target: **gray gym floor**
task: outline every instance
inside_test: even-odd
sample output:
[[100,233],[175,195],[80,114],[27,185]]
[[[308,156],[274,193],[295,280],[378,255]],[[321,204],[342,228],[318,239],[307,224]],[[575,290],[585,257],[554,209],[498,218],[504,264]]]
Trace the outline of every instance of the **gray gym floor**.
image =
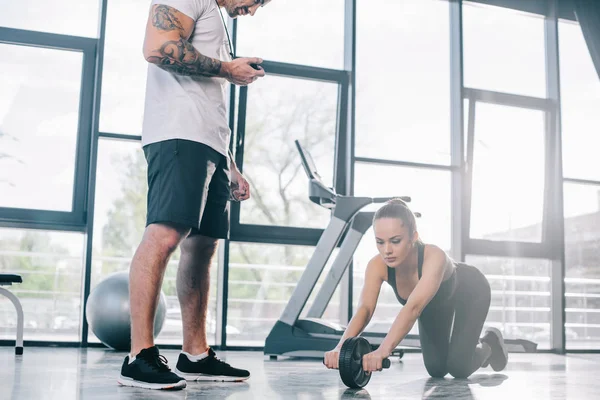
[[[249,369],[252,375],[246,383],[188,383],[188,388],[181,391],[155,391],[117,386],[116,379],[124,354],[98,349],[38,348],[25,348],[24,356],[14,356],[14,348],[0,347],[0,399],[78,399],[245,399],[329,399],[348,398],[371,399],[498,399],[506,400],[535,399],[600,399],[600,354],[572,354],[565,356],[549,354],[511,354],[508,369],[497,374],[489,368],[478,371],[468,380],[428,379],[420,354],[407,354],[401,362],[394,358],[390,369],[375,374],[365,389],[359,390],[347,389],[340,380],[337,371],[326,370],[319,361],[288,360],[270,361],[261,352],[219,352],[218,356],[235,366]],[[174,350],[162,350],[170,363],[175,362],[178,352]]]

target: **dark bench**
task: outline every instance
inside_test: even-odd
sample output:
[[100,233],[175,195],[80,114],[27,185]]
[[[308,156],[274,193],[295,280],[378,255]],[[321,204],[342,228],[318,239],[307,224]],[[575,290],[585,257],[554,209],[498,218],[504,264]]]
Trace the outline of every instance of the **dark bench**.
[[10,285],[14,283],[22,283],[22,279],[20,275],[8,274],[0,274],[0,285]]

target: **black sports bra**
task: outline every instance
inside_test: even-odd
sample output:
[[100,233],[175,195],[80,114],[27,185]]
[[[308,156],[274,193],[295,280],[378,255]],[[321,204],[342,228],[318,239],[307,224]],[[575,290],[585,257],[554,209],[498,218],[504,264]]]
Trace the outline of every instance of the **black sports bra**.
[[[435,307],[436,304],[448,301],[453,295],[456,289],[457,284],[456,273],[456,269],[454,269],[452,275],[447,279],[442,282],[436,294],[429,303],[426,308],[430,306]],[[399,296],[397,289],[395,269],[388,266],[387,268],[388,278],[387,282],[392,288],[396,297],[402,305],[406,305],[406,300]],[[418,259],[418,278],[421,279],[425,244],[417,241]]]

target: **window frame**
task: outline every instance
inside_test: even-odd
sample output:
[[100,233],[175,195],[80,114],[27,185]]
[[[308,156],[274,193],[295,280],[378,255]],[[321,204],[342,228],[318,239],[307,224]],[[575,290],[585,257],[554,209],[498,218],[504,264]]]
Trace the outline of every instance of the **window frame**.
[[[552,120],[556,118],[556,107],[550,99],[503,93],[464,87],[463,92],[463,99],[468,101],[468,120],[466,124],[465,138],[467,143],[465,174],[464,210],[463,225],[463,241],[466,253],[473,255],[481,255],[523,257],[546,258],[553,253],[553,247],[550,239],[551,235],[549,219],[549,204],[548,187],[550,171],[548,167],[548,161],[551,157]],[[543,196],[542,231],[542,236],[540,242],[525,242],[505,240],[489,240],[470,237],[470,228],[472,205],[472,183],[474,159],[474,146],[476,123],[476,108],[477,102],[528,110],[544,111],[544,170],[545,187]]]
[[[266,72],[271,76],[301,79],[338,84],[338,94],[335,139],[335,147],[333,179],[336,191],[341,194],[345,194],[345,182],[348,172],[342,164],[347,156],[338,149],[346,147],[349,140],[346,134],[348,121],[348,110],[350,73],[346,71],[268,61],[264,61],[262,65]],[[249,224],[240,222],[241,204],[237,202],[231,202],[231,218],[230,222],[231,240],[252,243],[266,243],[292,245],[316,245],[324,229],[295,227],[291,226]],[[248,97],[248,86],[241,86],[239,90],[237,127],[231,131],[236,133],[230,142],[230,148],[234,154],[236,164],[239,170],[243,173],[247,105]]]
[[19,46],[36,47],[59,50],[80,52],[83,56],[81,68],[78,125],[76,142],[72,204],[72,211],[60,211],[40,209],[31,209],[7,207],[0,207],[0,226],[6,227],[85,232],[87,217],[87,193],[90,182],[88,173],[90,166],[90,150],[92,143],[92,127],[94,103],[95,81],[97,57],[96,52],[98,40],[89,38],[30,31],[0,27],[0,43]]

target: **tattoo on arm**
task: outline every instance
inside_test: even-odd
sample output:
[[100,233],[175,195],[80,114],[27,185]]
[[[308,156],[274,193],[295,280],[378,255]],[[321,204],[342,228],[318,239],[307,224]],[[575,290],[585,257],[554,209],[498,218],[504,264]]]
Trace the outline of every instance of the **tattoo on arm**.
[[213,77],[219,75],[221,68],[221,61],[202,55],[185,39],[186,35],[183,25],[177,17],[177,10],[171,7],[164,5],[159,5],[154,8],[152,18],[152,25],[158,29],[164,31],[178,31],[181,39],[167,41],[162,44],[160,48],[153,51],[152,55],[147,58],[148,61],[155,64],[164,70],[173,73],[186,76],[202,76]]
[[168,6],[162,5],[158,5],[154,10],[152,23],[154,27],[166,31],[179,30],[183,37],[184,31],[183,26],[175,14],[176,10]]
[[202,55],[187,41],[182,38],[178,40],[172,40],[166,42],[154,52],[159,54],[148,57],[148,61],[155,64],[164,70],[177,74],[187,76],[202,76],[213,77],[219,74],[221,67],[221,61]]

